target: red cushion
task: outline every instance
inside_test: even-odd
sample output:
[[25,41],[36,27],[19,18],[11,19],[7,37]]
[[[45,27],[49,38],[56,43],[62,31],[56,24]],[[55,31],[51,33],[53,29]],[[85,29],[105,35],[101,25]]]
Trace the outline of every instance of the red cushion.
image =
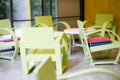
[[[0,40],[0,42],[12,42],[13,40],[13,38],[8,38],[10,39],[6,39]],[[20,37],[17,38],[19,42],[20,38]]]
[[91,38],[88,38],[88,43],[93,43],[104,42],[111,41],[110,38],[109,38],[105,36],[101,37]]

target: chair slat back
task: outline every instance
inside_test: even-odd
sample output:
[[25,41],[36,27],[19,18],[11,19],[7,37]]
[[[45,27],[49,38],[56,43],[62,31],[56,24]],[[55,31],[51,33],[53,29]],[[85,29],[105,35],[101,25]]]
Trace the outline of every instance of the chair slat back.
[[4,20],[0,20],[0,28],[11,28],[11,23],[9,19],[2,19]]
[[53,25],[52,20],[52,16],[36,16],[35,19],[35,24],[37,24],[42,23],[47,25],[48,26],[52,27]]
[[54,37],[53,28],[51,27],[37,27],[39,28],[34,27],[32,28],[24,28],[22,37],[23,45],[29,48],[52,48],[54,43]]
[[[11,23],[9,19],[3,19],[1,20],[0,21],[0,28],[12,28],[11,25]],[[8,32],[1,30],[0,31],[0,35],[5,35],[10,34]]]
[[96,14],[96,16],[95,25],[99,25],[99,26],[103,25],[106,21],[113,21],[113,14]]

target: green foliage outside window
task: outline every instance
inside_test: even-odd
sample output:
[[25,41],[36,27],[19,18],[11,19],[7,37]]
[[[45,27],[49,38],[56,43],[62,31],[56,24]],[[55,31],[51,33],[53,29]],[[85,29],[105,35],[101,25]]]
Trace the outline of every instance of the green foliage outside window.
[[6,18],[7,14],[7,7],[8,1],[6,0],[0,0],[0,19],[2,19]]

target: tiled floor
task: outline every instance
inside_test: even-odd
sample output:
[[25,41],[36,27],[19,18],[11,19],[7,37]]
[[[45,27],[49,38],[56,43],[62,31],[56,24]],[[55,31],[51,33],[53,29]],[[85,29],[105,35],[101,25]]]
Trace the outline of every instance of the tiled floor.
[[[120,64],[114,65],[100,65],[92,66],[89,64],[89,60],[84,59],[84,55],[81,48],[79,46],[77,49],[76,47],[73,51],[72,49],[72,52],[69,57],[69,64],[67,69],[64,73],[63,75],[70,74],[68,73],[73,73],[79,71],[80,71],[91,68],[104,68],[115,72],[120,74]],[[18,56],[16,61],[12,61],[8,60],[0,59],[0,80],[34,80],[34,75],[35,74],[31,73],[28,75],[26,75],[22,74],[21,64],[20,59],[20,55]],[[83,76],[75,79],[69,79],[72,80],[116,80],[113,78],[108,76],[102,75],[88,75],[90,76],[85,77],[87,76]]]

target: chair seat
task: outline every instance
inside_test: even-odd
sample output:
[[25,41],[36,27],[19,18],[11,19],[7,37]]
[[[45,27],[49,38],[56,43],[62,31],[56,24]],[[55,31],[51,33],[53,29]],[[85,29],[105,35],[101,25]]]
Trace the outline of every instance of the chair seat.
[[90,47],[91,52],[93,52],[103,50],[112,49],[119,48],[120,46],[120,42],[116,41],[117,42],[114,42],[110,44],[103,45],[95,46]]
[[33,53],[36,54],[55,54],[55,50],[53,49],[35,49],[37,50]]

